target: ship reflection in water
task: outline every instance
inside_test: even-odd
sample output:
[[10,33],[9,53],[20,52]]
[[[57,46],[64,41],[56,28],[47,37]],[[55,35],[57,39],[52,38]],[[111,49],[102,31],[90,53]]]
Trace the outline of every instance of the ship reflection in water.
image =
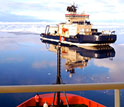
[[[69,71],[69,77],[73,77],[72,76],[75,72],[75,68],[83,68],[87,66],[88,65],[88,61],[92,59],[91,58],[101,59],[105,58],[109,58],[110,60],[114,59],[112,58],[115,57],[115,51],[113,47],[112,49],[112,47],[108,45],[109,46],[89,47],[84,47],[80,48],[82,47],[71,46],[63,45],[61,43],[61,58],[65,59],[66,60],[65,64],[65,68],[68,73]],[[53,52],[57,53],[57,48],[58,44],[54,42],[50,42],[46,41],[43,40],[42,42],[47,44],[49,45],[48,50]]]

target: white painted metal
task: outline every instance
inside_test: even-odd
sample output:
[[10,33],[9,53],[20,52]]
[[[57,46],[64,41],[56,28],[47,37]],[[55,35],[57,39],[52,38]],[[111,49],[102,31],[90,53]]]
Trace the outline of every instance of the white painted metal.
[[94,84],[64,84],[56,85],[58,84],[54,85],[25,85],[9,86],[0,86],[0,93],[22,93],[27,92],[25,93],[30,92],[50,92],[65,91],[79,91],[94,90],[109,90],[120,89],[124,89],[124,83],[98,83],[100,84],[96,83]]
[[115,107],[120,107],[120,89],[115,89]]

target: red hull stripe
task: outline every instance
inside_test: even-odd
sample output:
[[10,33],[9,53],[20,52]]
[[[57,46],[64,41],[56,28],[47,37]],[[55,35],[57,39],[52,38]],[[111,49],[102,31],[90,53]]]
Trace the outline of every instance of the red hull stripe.
[[[105,107],[105,106],[93,101],[77,95],[71,94],[66,94],[69,105],[78,104],[84,104],[88,106],[89,107]],[[44,94],[40,95],[40,106],[43,106],[44,102],[45,103],[46,101],[49,106],[52,105],[53,99],[54,94],[53,93],[51,94]],[[17,106],[18,107],[23,107],[32,106],[36,106],[35,98],[33,96],[32,98],[28,100]],[[59,98],[63,101],[63,105],[67,105],[66,102],[65,98],[63,93],[61,93],[61,97]],[[55,98],[55,102],[54,105],[56,105],[57,99],[58,98]]]
[[67,16],[88,16],[90,15],[86,15],[74,14],[64,14]]

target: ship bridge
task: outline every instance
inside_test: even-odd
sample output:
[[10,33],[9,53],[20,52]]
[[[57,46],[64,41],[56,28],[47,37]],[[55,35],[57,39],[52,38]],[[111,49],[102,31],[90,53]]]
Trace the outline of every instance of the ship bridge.
[[68,13],[66,14],[65,15],[66,19],[69,23],[78,22],[76,23],[84,22],[88,20],[89,20],[89,15],[84,13],[80,14],[77,14],[77,7],[74,5],[70,6],[68,6],[67,9]]

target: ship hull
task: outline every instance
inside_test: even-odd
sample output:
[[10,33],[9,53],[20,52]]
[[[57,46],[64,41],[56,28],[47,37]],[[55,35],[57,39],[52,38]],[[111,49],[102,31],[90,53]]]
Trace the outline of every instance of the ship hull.
[[[55,97],[54,106],[54,107],[59,106],[63,106],[61,107],[66,106],[67,106],[67,101],[68,101],[69,105],[73,107],[77,107],[73,105],[76,105],[80,107],[107,107],[103,105],[88,99],[74,94],[68,94],[67,92],[66,97],[67,95],[67,100],[66,102],[65,96],[64,93],[60,93],[60,98],[63,103],[63,105],[57,105],[57,96]],[[48,105],[48,106],[52,106],[53,102],[53,99],[54,93],[49,93],[51,94],[44,94],[40,95],[40,99],[41,101],[39,103],[39,107],[43,107],[43,105],[46,101]],[[33,97],[31,98],[19,105],[16,107],[36,107],[36,105],[35,98]]]
[[[66,38],[68,37],[64,37],[64,40],[61,40],[61,43],[66,44],[80,46],[78,47],[85,46],[95,46],[108,45],[115,42],[116,40],[116,35],[112,34],[114,35],[100,35],[102,36],[94,35],[77,35],[72,37]],[[40,37],[41,35],[41,40],[46,40],[56,42],[60,42],[60,36],[49,35],[45,34],[41,34]]]

